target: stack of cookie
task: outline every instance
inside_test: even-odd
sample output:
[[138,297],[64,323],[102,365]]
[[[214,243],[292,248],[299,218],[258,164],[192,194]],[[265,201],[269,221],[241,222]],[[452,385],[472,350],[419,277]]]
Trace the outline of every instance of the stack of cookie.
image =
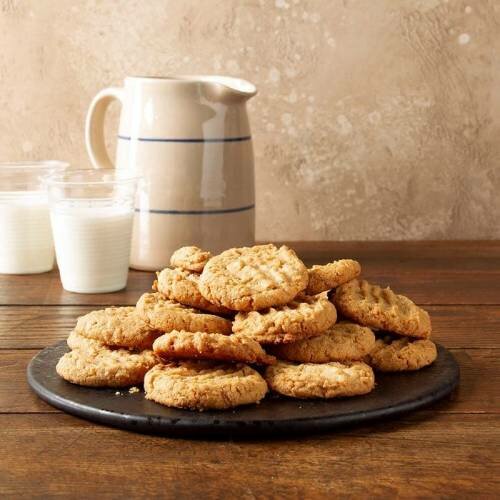
[[144,387],[147,398],[168,406],[195,409],[225,409],[240,405],[259,402],[268,392],[267,384],[259,372],[248,365],[270,365],[277,360],[266,352],[258,341],[247,336],[231,334],[235,309],[210,299],[202,293],[202,279],[206,263],[216,258],[196,247],[183,247],[173,254],[170,267],[159,272],[153,286],[155,292],[144,294],[137,303],[137,312],[153,326],[167,332],[153,342],[153,350],[162,361],[145,376]]
[[369,363],[377,370],[383,372],[411,371],[420,369],[432,363],[437,358],[437,351],[436,346],[430,339],[432,329],[429,314],[403,295],[397,295],[389,288],[382,288],[362,280],[353,280],[337,288],[333,300],[338,310],[345,316],[363,325],[370,327],[376,331],[377,337],[375,345],[366,358]]
[[60,359],[56,367],[57,373],[69,382],[81,385],[99,387],[126,387],[142,383],[146,372],[160,361],[152,350],[153,341],[162,333],[153,328],[139,317],[134,307],[112,307],[102,310],[94,311],[79,318],[75,327],[68,337],[67,342],[71,350]]
[[[326,398],[367,394],[375,387],[373,367],[381,371],[416,370],[431,363],[436,357],[436,347],[429,339],[431,328],[429,315],[405,297],[358,280],[361,270],[357,261],[346,259],[308,269],[292,250],[285,246],[261,245],[254,247],[231,249],[216,256],[195,247],[183,247],[173,254],[170,267],[158,273],[152,291],[142,295],[135,308],[114,308],[94,312],[80,318],[68,341],[72,351],[61,358],[56,371],[72,383],[99,386],[118,386],[144,383],[146,398],[165,405],[193,409],[224,409],[260,401],[270,389],[282,395],[300,398]],[[337,323],[337,310],[342,317]]]

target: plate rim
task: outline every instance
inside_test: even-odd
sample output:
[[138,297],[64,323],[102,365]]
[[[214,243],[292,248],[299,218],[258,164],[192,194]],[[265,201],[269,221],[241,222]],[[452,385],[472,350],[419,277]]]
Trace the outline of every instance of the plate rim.
[[[61,341],[44,348],[31,359],[27,367],[27,380],[30,387],[39,397],[50,405],[67,413],[89,421],[131,431],[173,437],[190,435],[195,438],[201,435],[206,438],[208,432],[213,436],[222,434],[231,435],[236,432],[240,435],[245,428],[247,437],[283,434],[323,432],[349,425],[358,425],[383,418],[393,418],[427,406],[447,396],[458,386],[460,379],[460,368],[453,354],[442,345],[437,344],[438,354],[442,353],[451,360],[453,371],[453,378],[445,384],[417,398],[408,401],[379,408],[336,415],[293,417],[286,419],[266,419],[252,420],[247,417],[243,420],[223,420],[224,411],[214,413],[185,411],[185,416],[173,417],[149,414],[140,414],[132,415],[110,410],[97,408],[84,403],[78,403],[46,388],[36,379],[33,373],[35,364],[40,355],[64,345],[66,341]],[[193,422],[192,415],[205,417],[201,421]],[[128,388],[115,388],[118,392]]]

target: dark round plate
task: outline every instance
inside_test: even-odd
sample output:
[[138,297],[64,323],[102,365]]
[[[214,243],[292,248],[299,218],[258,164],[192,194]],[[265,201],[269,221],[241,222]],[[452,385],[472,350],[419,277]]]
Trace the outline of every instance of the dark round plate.
[[258,436],[272,436],[284,433],[314,432],[334,429],[343,425],[360,423],[382,418],[386,419],[430,404],[449,394],[457,385],[459,378],[459,368],[453,356],[442,346],[438,346],[438,358],[434,364],[420,371],[395,374],[376,374],[377,386],[373,392],[365,396],[327,400],[300,400],[269,396],[258,405],[245,406],[234,410],[198,412],[165,407],[145,399],[142,391],[131,395],[127,389],[121,389],[117,395],[117,389],[98,389],[79,386],[66,382],[57,375],[55,369],[58,359],[69,349],[64,341],[43,350],[32,359],[27,370],[28,381],[33,390],[46,402],[64,411],[92,421],[133,431],[185,437],[233,437],[246,438]]

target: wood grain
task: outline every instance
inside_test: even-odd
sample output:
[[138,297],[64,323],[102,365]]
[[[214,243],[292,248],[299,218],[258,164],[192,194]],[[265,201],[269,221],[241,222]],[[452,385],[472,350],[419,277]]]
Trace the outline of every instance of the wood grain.
[[126,289],[114,293],[102,294],[79,294],[65,291],[61,285],[58,270],[56,269],[48,273],[28,276],[20,275],[0,275],[0,304],[7,305],[80,305],[88,304],[93,305],[97,304],[108,305],[124,305],[135,304],[141,294],[150,289],[154,278],[153,273],[130,271]]
[[354,258],[371,265],[380,262],[393,262],[398,265],[412,266],[416,269],[424,267],[428,269],[441,269],[442,262],[447,262],[447,269],[459,270],[482,271],[490,270],[498,271],[498,260],[500,253],[500,241],[378,241],[360,242],[304,241],[300,242],[284,242],[295,250],[305,261],[327,261],[331,258]]
[[92,424],[63,414],[57,415],[0,415],[0,439],[3,451],[0,457],[0,496],[77,496],[86,498],[163,496],[170,498],[269,498],[396,497],[495,497],[499,490],[498,467],[500,463],[498,450],[491,445],[500,441],[500,415],[438,415],[418,414],[390,422],[356,428],[331,434],[262,442],[231,442],[176,440],[129,433]]
[[[497,395],[500,384],[500,351],[496,349],[475,349],[461,350],[452,350],[461,368],[461,381],[459,387],[452,397],[440,406],[434,408],[444,412],[458,413],[479,412],[500,413],[500,407]],[[0,413],[6,413],[21,412],[25,413],[58,411],[39,400],[32,392],[26,382],[26,367],[30,359],[36,354],[37,350],[0,350]]]
[[41,348],[66,338],[75,325],[77,318],[95,309],[95,306],[0,306],[0,348],[7,348],[26,349]]
[[[500,304],[500,244],[496,242],[332,242],[325,243],[308,242],[289,244],[297,250],[307,264],[326,262],[343,257],[357,258],[363,266],[363,277],[384,286],[389,285],[398,293],[406,294],[419,304]],[[4,275],[0,277],[0,304],[9,305],[123,305],[134,304],[142,293],[150,289],[154,277],[153,273],[131,271],[127,289],[109,294],[76,294],[64,291],[61,287],[58,272],[54,271],[34,276]]]
[[14,351],[4,350],[0,352],[0,413],[45,412],[55,413],[59,411],[44,402],[33,393],[27,384],[26,375],[26,367],[36,351],[26,350],[16,350]]
[[410,296],[432,313],[434,339],[450,348],[461,366],[461,385],[447,400],[402,418],[328,434],[258,442],[230,442],[177,440],[134,434],[93,424],[59,412],[36,397],[28,388],[25,372],[28,361],[40,349],[66,337],[77,317],[103,305],[134,304],[138,297],[152,285],[153,273],[131,272],[127,290],[112,294],[80,295],[62,291],[57,272],[28,276],[0,276],[0,493],[0,497],[114,497],[158,496],[192,498],[249,498],[418,497],[497,498],[499,493],[500,434],[500,242],[372,242],[342,243],[305,242],[291,244],[309,265],[349,256],[361,261],[365,278]]

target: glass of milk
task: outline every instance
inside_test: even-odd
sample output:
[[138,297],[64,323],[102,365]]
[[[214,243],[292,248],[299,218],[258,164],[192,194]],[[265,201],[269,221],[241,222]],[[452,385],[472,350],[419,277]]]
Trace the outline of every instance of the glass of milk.
[[50,175],[62,172],[68,167],[68,163],[56,161],[40,161],[38,162],[20,162],[0,163],[0,274],[30,274],[46,272],[52,270],[54,263],[54,248],[49,213],[47,194],[43,181]]
[[57,261],[63,286],[68,291],[80,293],[102,293],[118,291],[126,287],[128,273],[135,194],[138,178],[125,172],[111,169],[70,171],[52,176],[47,181],[51,218]]

